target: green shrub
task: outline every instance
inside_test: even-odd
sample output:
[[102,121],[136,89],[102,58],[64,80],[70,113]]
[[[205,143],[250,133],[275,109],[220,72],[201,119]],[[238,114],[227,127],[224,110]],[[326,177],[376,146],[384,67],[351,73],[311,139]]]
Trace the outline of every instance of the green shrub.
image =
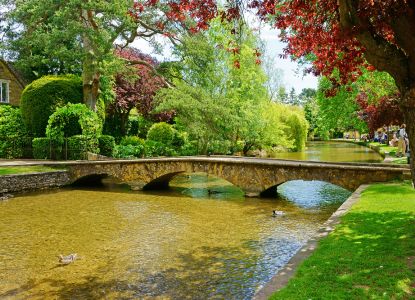
[[147,134],[147,140],[149,140],[161,143],[167,146],[169,146],[172,144],[174,136],[174,131],[173,126],[164,122],[159,122],[161,123],[156,123],[152,125]]
[[143,156],[144,150],[144,145],[116,145],[114,153],[114,157],[119,158],[139,158]]
[[63,155],[63,144],[57,141],[53,140],[49,138],[34,138],[32,142],[33,152],[33,157],[36,159],[60,159],[64,158]]
[[72,160],[86,160],[88,157],[88,152],[99,153],[98,143],[97,139],[90,136],[81,135],[78,135],[67,138],[67,159]]
[[22,119],[21,112],[19,108],[14,108],[8,105],[0,105],[0,158],[19,158],[24,156],[26,146],[30,146],[31,139],[29,139],[29,143],[27,143],[27,133],[24,125]]
[[130,117],[128,121],[128,124],[127,135],[133,136],[138,135],[139,126],[139,122],[137,117]]
[[176,156],[177,152],[170,146],[160,142],[152,140],[146,140],[145,143],[145,156],[147,157],[168,156]]
[[172,142],[172,146],[177,149],[178,149],[184,146],[188,141],[188,135],[186,132],[182,132],[174,129],[173,139]]
[[67,104],[69,101],[73,103],[81,103],[83,98],[82,89],[82,81],[78,76],[70,75],[64,75],[54,76],[50,76],[45,76],[29,84],[24,90],[21,97],[21,109],[24,123],[33,136],[40,137],[45,136],[45,131],[49,118],[57,108]]
[[127,137],[123,137],[120,142],[120,145],[124,145],[140,146],[144,147],[144,145],[145,141],[142,139],[136,136],[125,136]]
[[55,112],[50,116],[46,130],[47,136],[53,139],[61,141],[66,137],[82,134],[82,135],[95,138],[100,135],[102,128],[100,120],[95,112],[91,111],[85,104],[74,104],[70,103],[62,107],[57,108]]
[[98,139],[100,154],[108,157],[112,157],[114,153],[115,145],[115,141],[114,137],[107,135],[101,135]]
[[142,138],[145,139],[147,136],[149,130],[152,126],[154,123],[154,122],[140,115],[140,116],[137,117],[138,126],[138,130],[137,135]]
[[179,152],[178,154],[182,156],[190,156],[197,155],[198,153],[198,145],[197,141],[189,141],[191,142],[187,142],[177,151]]
[[231,148],[232,144],[231,141],[223,140],[215,140],[209,143],[208,152],[212,154],[220,154],[225,155],[231,153]]
[[123,138],[122,138],[120,143],[121,144],[116,147],[116,157],[119,158],[138,158],[143,156],[144,154],[145,145],[145,141],[142,139],[136,136],[127,136]]

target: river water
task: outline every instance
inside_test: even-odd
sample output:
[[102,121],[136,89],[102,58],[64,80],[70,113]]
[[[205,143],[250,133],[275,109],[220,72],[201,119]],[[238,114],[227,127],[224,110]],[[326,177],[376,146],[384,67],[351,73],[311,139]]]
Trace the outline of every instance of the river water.
[[[166,192],[131,192],[120,186],[109,184],[99,188],[70,188],[24,195],[0,203],[0,298],[23,299],[250,299],[258,288],[269,280],[315,232],[351,193],[328,183],[318,182],[291,181],[279,187],[279,197],[274,199],[244,198],[240,190],[223,180],[202,174],[185,174],[176,177],[171,183],[172,189]],[[80,258],[73,263],[65,266],[59,265],[57,255],[77,253]],[[284,216],[271,217],[272,210],[284,211]]]
[[368,148],[351,143],[341,142],[336,142],[311,142],[307,144],[307,148],[301,152],[290,152],[276,153],[272,156],[275,158],[282,159],[303,160],[316,161],[339,162],[373,163],[378,163],[383,161],[383,158],[376,152]]

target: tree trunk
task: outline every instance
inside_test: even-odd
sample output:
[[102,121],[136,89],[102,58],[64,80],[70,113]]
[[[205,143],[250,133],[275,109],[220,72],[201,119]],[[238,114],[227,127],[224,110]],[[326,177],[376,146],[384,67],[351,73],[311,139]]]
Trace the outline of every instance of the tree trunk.
[[415,86],[402,93],[402,104],[401,109],[403,110],[403,114],[405,119],[406,131],[408,135],[410,154],[410,164],[412,179],[413,186],[415,186],[415,128]]
[[[85,55],[84,59],[82,63],[83,71],[82,69],[83,92],[83,101],[91,110],[95,111],[97,110],[96,105],[99,92],[99,86],[100,74],[98,70],[98,66],[95,49],[93,42],[88,34],[84,33],[82,37],[82,41]],[[83,9],[81,15],[85,23],[86,30],[94,29],[92,24],[86,20],[89,20],[89,15],[87,10]]]
[[83,87],[83,98],[84,102],[91,110],[96,111],[96,105],[99,93],[99,84],[100,76],[99,72],[95,69],[95,63],[91,55],[88,53],[83,63],[83,71],[82,75]]

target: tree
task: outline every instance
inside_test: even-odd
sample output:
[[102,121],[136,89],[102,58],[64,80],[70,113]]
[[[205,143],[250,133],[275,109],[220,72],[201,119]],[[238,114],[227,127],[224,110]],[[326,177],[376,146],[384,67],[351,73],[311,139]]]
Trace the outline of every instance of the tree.
[[214,0],[203,1],[196,0],[163,1],[153,0],[116,0],[112,1],[100,0],[70,0],[66,1],[44,0],[0,0],[1,7],[6,9],[4,20],[1,25],[7,36],[4,40],[8,55],[18,57],[21,66],[26,62],[36,69],[40,66],[47,66],[53,69],[57,66],[66,66],[55,70],[46,70],[52,73],[75,69],[82,69],[83,89],[84,102],[95,111],[100,85],[100,77],[104,74],[114,75],[126,62],[118,58],[114,52],[115,45],[119,44],[124,47],[138,38],[146,39],[155,42],[155,35],[163,35],[175,44],[182,29],[196,32],[207,28],[207,22],[218,14]]
[[286,92],[286,88],[283,86],[281,86],[278,88],[277,95],[278,102],[286,104],[287,102],[288,104],[288,94]]
[[304,106],[304,111],[305,117],[309,124],[309,135],[312,139],[317,131],[318,121],[320,113],[319,108],[316,97],[316,90],[312,89],[303,89],[303,90],[300,95],[301,101],[301,102]]
[[299,100],[294,88],[292,87],[290,90],[289,94],[288,103],[288,104],[293,105],[297,105],[298,107],[299,103]]
[[393,78],[400,93],[399,103],[404,115],[410,140],[412,179],[415,184],[415,30],[415,1],[396,1],[388,0],[382,1],[334,0],[286,1],[256,0],[251,2],[251,7],[255,7],[261,17],[267,21],[271,20],[275,26],[282,30],[281,38],[289,44],[285,50],[285,55],[290,55],[295,59],[306,58],[312,61],[311,71],[315,74],[326,76],[338,84],[345,84],[356,79],[362,73],[362,68],[375,69],[389,73]]
[[[136,108],[140,114],[147,118],[151,116],[150,113],[154,108],[153,99],[157,91],[161,88],[166,86],[166,82],[155,70],[158,64],[151,56],[143,54],[139,50],[132,48],[126,48],[117,50],[117,55],[130,62],[131,66],[122,73],[115,75],[115,92],[116,96],[114,101],[108,105],[107,112],[118,120],[120,125],[120,132],[122,136],[126,135],[128,118],[132,109]],[[136,61],[140,63],[135,64]]]
[[383,96],[382,98],[378,99],[377,103],[370,103],[368,100],[368,96],[364,93],[360,93],[357,98],[357,102],[361,109],[359,116],[366,122],[371,133],[373,133],[385,125],[389,126],[392,125],[400,125],[403,119],[403,115],[401,110],[398,104],[399,102],[399,95],[397,94],[390,96]]
[[276,67],[276,65],[275,58],[270,56],[265,56],[265,57],[262,63],[262,66],[268,78],[265,85],[267,89],[269,96],[270,100],[274,102],[278,102],[279,97],[278,96],[279,89],[283,86],[283,80],[284,74],[282,69]]
[[332,90],[333,85],[329,79],[324,77],[320,79],[316,97],[319,108],[319,113],[317,121],[317,130],[320,136],[324,138],[329,138],[334,133],[342,132],[350,130],[356,130],[360,132],[367,132],[367,127],[364,121],[360,118],[358,113],[360,109],[358,104],[356,102],[356,98],[358,91],[356,84],[350,87],[342,86],[334,96],[328,97],[327,92]]
[[312,98],[315,98],[316,94],[316,90],[312,88],[303,88],[299,95],[298,96],[300,105],[305,105],[307,102],[311,101]]
[[233,25],[216,19],[210,23],[210,28],[206,32],[187,37],[182,44],[175,51],[180,67],[175,69],[179,79],[174,80],[175,89],[163,89],[157,96],[160,102],[158,109],[174,109],[177,113],[177,123],[189,133],[191,138],[199,142],[199,148],[202,153],[206,151],[211,143],[219,141],[229,141],[235,148],[238,141],[244,141],[244,151],[246,152],[260,141],[259,133],[263,125],[260,117],[262,108],[269,98],[265,87],[266,77],[255,54],[258,46],[258,39],[247,27],[237,42],[231,33]]

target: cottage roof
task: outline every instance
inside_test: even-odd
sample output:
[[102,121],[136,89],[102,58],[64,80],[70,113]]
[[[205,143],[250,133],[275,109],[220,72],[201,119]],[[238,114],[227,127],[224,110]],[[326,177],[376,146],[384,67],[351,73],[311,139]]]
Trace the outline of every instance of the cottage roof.
[[3,64],[16,79],[17,81],[21,86],[23,89],[27,84],[27,83],[20,74],[14,67],[11,62],[6,61],[0,58],[0,64]]

